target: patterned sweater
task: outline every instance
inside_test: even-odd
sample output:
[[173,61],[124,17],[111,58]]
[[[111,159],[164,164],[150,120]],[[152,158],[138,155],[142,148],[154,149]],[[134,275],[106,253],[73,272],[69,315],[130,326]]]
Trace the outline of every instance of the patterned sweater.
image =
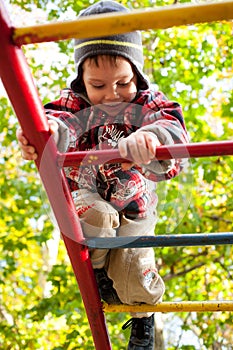
[[[139,129],[154,133],[162,145],[163,144],[188,143],[188,138],[180,105],[175,102],[168,101],[164,94],[154,90],[152,85],[151,90],[139,91],[133,101],[122,106],[116,117],[109,116],[97,106],[90,105],[87,98],[68,89],[63,90],[59,99],[44,106],[49,119],[56,119],[59,125],[59,132],[58,149],[62,152],[83,151],[116,148],[120,139],[129,135]],[[157,201],[155,191],[151,191],[151,180],[155,183],[159,181],[170,179],[180,172],[185,162],[181,158],[163,161],[152,161],[148,166],[138,165],[127,171],[123,171],[120,164],[109,164],[92,165],[84,167],[66,167],[65,171],[71,191],[75,191],[79,189],[86,189],[92,192],[98,192],[101,197],[112,204],[116,209],[123,212],[128,217],[132,219],[146,217],[148,208]]]

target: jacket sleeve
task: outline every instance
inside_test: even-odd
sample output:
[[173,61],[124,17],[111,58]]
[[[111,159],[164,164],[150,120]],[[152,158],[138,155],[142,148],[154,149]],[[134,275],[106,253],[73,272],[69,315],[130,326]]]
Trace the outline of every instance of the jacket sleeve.
[[[150,102],[148,103],[143,122],[140,130],[154,133],[162,145],[172,145],[180,143],[188,143],[189,141],[185,125],[181,107],[178,103],[167,100],[164,94],[160,92],[154,92]],[[153,161],[143,169],[144,175],[149,178],[155,181],[160,181],[169,179],[179,174],[179,172],[183,169],[187,162],[187,159],[169,159],[171,160]]]
[[60,117],[52,115],[55,113],[51,110],[46,112],[47,117],[49,120],[53,120],[58,124],[58,128],[56,140],[58,150],[63,153],[67,151],[69,147],[70,141],[70,133],[68,125],[58,118]]
[[83,118],[79,116],[83,111],[82,107],[84,103],[79,99],[75,98],[69,90],[62,90],[61,96],[58,100],[49,103],[45,105],[45,111],[48,119],[53,120],[57,122],[59,127],[58,130],[57,145],[59,152],[65,152],[69,151],[76,150],[78,146],[78,142],[79,138],[83,131],[83,127],[82,122]]

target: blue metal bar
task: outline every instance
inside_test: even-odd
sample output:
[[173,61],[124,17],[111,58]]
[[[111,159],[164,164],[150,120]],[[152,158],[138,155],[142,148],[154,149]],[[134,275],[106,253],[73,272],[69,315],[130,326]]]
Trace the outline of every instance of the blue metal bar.
[[88,238],[81,244],[87,245],[91,248],[113,249],[116,248],[128,248],[151,247],[162,247],[185,246],[197,246],[220,245],[228,245],[233,244],[233,232],[222,232],[224,233],[198,234],[184,234],[170,235],[168,234],[164,235],[150,236],[139,236],[107,238]]

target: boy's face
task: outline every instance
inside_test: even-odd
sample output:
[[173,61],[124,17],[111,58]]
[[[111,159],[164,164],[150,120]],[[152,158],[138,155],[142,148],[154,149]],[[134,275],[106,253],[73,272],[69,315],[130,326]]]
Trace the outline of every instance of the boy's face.
[[100,108],[109,115],[113,116],[117,114],[121,108],[121,104],[128,103],[132,101],[136,95],[137,91],[137,77],[132,68],[131,64],[123,57],[116,57],[116,59],[106,55],[102,55],[97,57],[97,62],[93,59],[86,59],[83,64],[83,80],[89,100],[94,105],[101,105]]

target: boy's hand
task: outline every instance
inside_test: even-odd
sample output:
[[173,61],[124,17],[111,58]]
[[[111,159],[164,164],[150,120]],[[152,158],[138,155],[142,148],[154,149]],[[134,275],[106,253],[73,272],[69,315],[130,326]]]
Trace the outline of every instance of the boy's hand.
[[[16,132],[16,136],[18,140],[19,145],[21,149],[21,152],[23,159],[28,160],[36,160],[38,156],[34,147],[30,145],[27,139],[23,133],[22,129],[19,127]],[[58,125],[54,120],[50,120],[48,121],[51,134],[55,136],[56,133],[58,129]]]
[[33,146],[29,145],[28,141],[24,135],[22,129],[20,128],[18,128],[16,132],[16,136],[18,140],[19,145],[21,149],[21,152],[23,159],[28,160],[36,160],[38,156]]
[[134,163],[141,165],[142,164],[146,164],[144,165],[150,164],[151,160],[155,158],[156,152],[156,147],[160,145],[160,143],[155,135],[151,132],[142,131],[138,131],[133,133],[127,137],[120,140],[118,146],[121,157],[124,158],[130,157],[133,159],[133,163],[122,163],[122,169],[127,170],[131,168]]

